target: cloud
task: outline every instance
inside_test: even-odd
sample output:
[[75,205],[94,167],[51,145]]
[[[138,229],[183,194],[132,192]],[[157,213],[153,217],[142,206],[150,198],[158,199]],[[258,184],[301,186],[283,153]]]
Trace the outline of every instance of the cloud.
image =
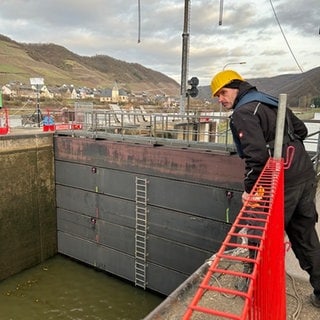
[[[184,22],[184,0],[156,0],[141,1],[141,21],[139,25],[138,1],[128,0],[109,1],[103,0],[95,0],[84,2],[69,0],[42,1],[38,0],[4,0],[1,5],[0,16],[1,33],[19,42],[46,43],[54,43],[63,46],[77,54],[90,56],[98,54],[108,55],[114,58],[130,62],[135,62],[168,75],[180,82],[182,47],[182,37]],[[294,73],[301,72],[292,54],[292,52],[304,71],[319,66],[319,0],[308,0],[307,6],[305,0],[275,0],[269,1],[247,0],[232,0],[224,1],[222,25],[218,26],[220,5],[219,1],[205,0],[192,0],[190,12],[190,36],[189,75],[199,77],[201,86],[209,83],[214,73],[219,71],[230,62],[240,73],[244,73],[247,78],[271,76],[283,73]],[[243,65],[235,65],[243,61],[247,63]]]

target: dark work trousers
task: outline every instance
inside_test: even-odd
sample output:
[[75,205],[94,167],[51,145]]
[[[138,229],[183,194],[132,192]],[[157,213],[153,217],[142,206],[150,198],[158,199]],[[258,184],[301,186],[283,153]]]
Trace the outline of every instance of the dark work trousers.
[[[260,239],[262,235],[263,231],[260,229],[256,229],[253,227],[259,227],[264,228],[265,226],[265,222],[258,221],[246,220],[246,223],[248,227],[247,232],[248,236],[248,245],[259,248],[260,243]],[[266,219],[267,217],[266,215],[261,212],[265,211],[263,209],[262,211],[260,207],[255,208],[251,208],[250,207],[246,208],[250,210],[250,212],[244,214],[244,217],[249,216],[247,217],[254,218]],[[249,258],[254,259],[256,259],[255,258],[257,254],[257,250],[255,249],[249,249]]]
[[316,210],[315,201],[316,190],[317,186],[316,179],[302,183],[288,186],[285,185],[285,229],[291,244],[294,253],[302,269],[308,272],[310,276],[310,282],[313,288],[315,294],[320,294],[320,245],[318,236],[315,227],[318,220],[318,215]]

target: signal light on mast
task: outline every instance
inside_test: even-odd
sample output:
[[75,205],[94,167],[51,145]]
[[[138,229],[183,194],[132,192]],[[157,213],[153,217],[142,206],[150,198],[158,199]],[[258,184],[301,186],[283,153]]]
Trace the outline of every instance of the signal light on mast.
[[187,90],[187,95],[192,97],[196,97],[198,95],[199,91],[197,87],[199,84],[199,79],[196,77],[192,77],[189,81],[188,79],[188,84],[192,87],[188,89]]

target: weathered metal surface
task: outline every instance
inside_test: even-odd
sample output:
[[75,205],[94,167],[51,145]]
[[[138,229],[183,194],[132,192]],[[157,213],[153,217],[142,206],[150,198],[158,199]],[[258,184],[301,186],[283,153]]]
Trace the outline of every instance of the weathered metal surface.
[[176,147],[160,146],[154,146],[150,144],[134,144],[104,140],[94,140],[86,138],[73,138],[69,136],[59,136],[55,138],[55,156],[57,160],[61,159],[68,161],[96,166],[112,168],[122,170],[128,170],[138,173],[145,173],[170,177],[172,176],[186,180],[212,184],[220,184],[224,187],[237,187],[241,188],[243,173],[243,161],[236,155],[232,155],[225,153],[188,148],[186,149],[180,149]]

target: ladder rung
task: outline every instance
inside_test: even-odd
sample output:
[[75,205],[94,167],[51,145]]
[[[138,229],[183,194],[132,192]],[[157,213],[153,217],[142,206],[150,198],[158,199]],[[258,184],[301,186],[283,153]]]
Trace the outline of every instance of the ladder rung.
[[138,205],[137,203],[136,208],[136,212],[142,212],[144,213],[148,211],[145,203],[142,203],[142,205]]
[[136,250],[137,254],[139,252],[142,253],[140,252],[145,252],[145,246],[137,244],[136,246]]
[[139,238],[138,240],[136,237],[136,244],[137,246],[145,248],[146,247],[145,242],[146,242],[145,237],[143,239]]
[[137,256],[135,257],[138,258],[140,257],[140,259],[142,254],[143,256],[141,257],[145,258],[146,254],[146,248],[143,246],[136,246],[136,248],[135,252]]
[[135,272],[136,276],[140,276],[137,278],[141,278],[139,279],[144,278],[145,278],[143,272],[146,270],[142,269],[144,270],[138,270],[140,269],[137,270],[136,268]]
[[136,218],[138,218],[135,220],[139,220],[146,221],[146,216],[145,212],[137,212]]
[[140,239],[144,241],[147,239],[147,231],[146,233],[147,229],[144,226],[138,225],[136,227],[136,239]]
[[145,272],[146,268],[145,267],[145,263],[140,263],[140,264],[138,267],[136,264],[135,268],[135,272],[138,274],[142,274],[140,273]]
[[136,282],[137,283],[138,282],[144,285],[145,283],[145,277],[138,277],[136,274],[136,279],[137,277]]
[[146,242],[147,238],[146,234],[141,235],[141,234],[136,233],[135,238],[137,244],[144,244],[144,246],[146,246]]
[[141,261],[143,262],[139,262],[139,266],[137,263],[136,266],[135,268],[137,272],[137,270],[144,271],[146,270],[146,265],[145,261]]
[[148,212],[148,211],[145,204],[141,205],[143,206],[138,206],[137,204],[136,208],[136,212],[142,212],[140,211],[144,212]]
[[142,238],[137,239],[136,237],[136,245],[142,248],[145,248],[146,247],[145,243],[146,241],[145,237],[143,238]]

